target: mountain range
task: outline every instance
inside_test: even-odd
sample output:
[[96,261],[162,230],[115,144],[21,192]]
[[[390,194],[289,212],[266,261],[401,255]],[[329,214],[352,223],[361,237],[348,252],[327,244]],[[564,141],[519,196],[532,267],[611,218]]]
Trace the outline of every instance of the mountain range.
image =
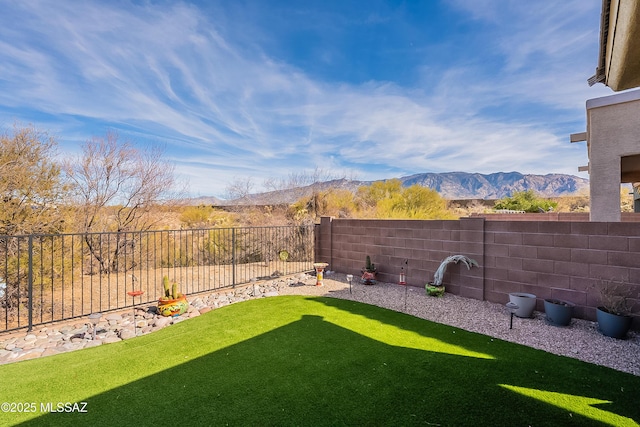
[[[515,192],[532,190],[542,197],[552,198],[572,195],[587,190],[589,186],[589,180],[566,174],[548,174],[544,175],[524,174],[517,172],[500,172],[489,174],[458,172],[448,172],[446,173],[422,173],[398,178],[404,186],[419,185],[430,188],[436,191],[444,198],[448,200],[481,199],[490,200],[499,199],[511,195]],[[341,179],[316,183],[306,186],[249,195],[242,200],[227,201],[218,199],[214,197],[202,197],[190,200],[190,204],[207,204],[216,205],[239,204],[289,204],[316,191],[322,191],[331,188],[337,188],[356,191],[358,187],[372,184],[376,181],[362,181]]]
[[589,180],[572,175],[560,174],[549,174],[543,175],[523,174],[516,172],[502,172],[487,174],[456,172],[448,173],[423,173],[400,178],[405,186],[417,184],[430,188],[438,192],[444,199],[499,199],[510,195],[515,192],[532,190],[542,197],[558,197],[571,195],[589,188]]

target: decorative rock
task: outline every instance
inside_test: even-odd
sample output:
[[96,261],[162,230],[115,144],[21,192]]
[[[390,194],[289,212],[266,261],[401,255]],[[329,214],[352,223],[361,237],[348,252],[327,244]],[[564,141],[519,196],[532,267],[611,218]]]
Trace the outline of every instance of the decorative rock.
[[22,349],[23,348],[27,347],[30,343],[30,342],[25,341],[24,338],[22,338],[14,342],[15,346]]
[[42,355],[42,352],[39,352],[31,350],[31,351],[23,353],[15,359],[24,360],[31,359],[39,357]]
[[[158,315],[156,305],[135,307],[135,331],[133,314],[130,308],[120,313],[106,313],[96,327],[96,340],[92,340],[93,326],[88,322],[62,325],[55,328],[43,327],[22,336],[0,337],[0,364],[43,356],[47,356],[116,342],[155,331],[200,315],[223,306],[256,298],[279,295],[278,290],[288,285],[287,279],[279,279],[271,281],[250,284],[245,287],[211,294],[207,296],[197,296],[190,302],[189,311],[178,317],[166,317]],[[296,277],[307,281],[311,284],[315,283],[315,278],[304,274]]]
[[131,330],[125,329],[120,332],[120,338],[123,340],[133,338],[137,335]]
[[20,346],[23,350],[28,350],[32,349],[36,347],[35,341],[28,341],[30,342],[25,342],[24,344]]
[[36,347],[43,347],[47,345],[50,341],[51,340],[47,337],[43,337],[45,338],[38,338],[34,343]]
[[60,346],[59,347],[65,351],[71,351],[76,350],[83,347],[82,343],[65,343],[64,345]]
[[73,335],[83,335],[88,330],[87,326],[82,327],[84,328],[79,328],[75,329],[70,332]]
[[154,327],[159,328],[157,329],[162,328],[170,324],[171,322],[171,318],[167,317],[158,317],[155,319],[154,326]]
[[46,348],[41,355],[42,356],[48,356],[58,354],[61,352],[55,348]]

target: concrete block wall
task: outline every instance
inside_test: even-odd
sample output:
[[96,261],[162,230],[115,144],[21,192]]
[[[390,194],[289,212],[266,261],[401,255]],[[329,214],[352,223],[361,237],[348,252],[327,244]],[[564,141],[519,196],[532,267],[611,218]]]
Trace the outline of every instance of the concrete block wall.
[[[484,213],[472,214],[471,217],[481,217],[493,221],[552,221],[575,222],[586,222],[590,221],[589,216],[590,216],[589,212],[574,212],[570,213],[562,212],[549,212],[547,213],[518,213],[514,214],[496,213]],[[640,222],[640,213],[630,212],[621,212],[621,221],[626,222]]]
[[[457,221],[441,220],[428,221],[416,220],[367,220],[322,218],[321,224],[316,231],[321,242],[316,244],[316,260],[329,263],[329,269],[358,276],[365,264],[365,259],[368,254],[376,265],[379,280],[394,283],[398,282],[401,268],[405,268],[406,280],[409,285],[422,286],[433,279],[433,275],[443,259],[452,254],[463,254],[477,260],[482,267],[483,246],[483,219],[465,219]],[[456,294],[477,299],[483,299],[482,268],[474,268],[468,271],[464,265],[449,265],[444,279],[447,284],[447,289]],[[328,238],[331,242],[330,248],[326,241]]]
[[521,222],[487,221],[485,225],[485,298],[493,302],[507,301],[509,292],[528,292],[538,296],[537,309],[543,312],[543,299],[548,298],[564,299],[576,303],[576,317],[595,320],[595,307],[600,303],[596,286],[603,278],[635,284],[637,297],[640,289],[640,223],[550,222]]
[[548,212],[546,213],[478,213],[470,215],[473,217],[482,217],[489,220],[500,221],[585,221],[589,221],[589,213],[587,212],[574,213],[552,212]]
[[450,265],[444,278],[448,292],[467,297],[499,303],[507,303],[509,292],[526,292],[538,295],[537,310],[543,311],[544,298],[565,299],[576,304],[576,317],[594,320],[599,299],[595,285],[603,278],[630,283],[635,293],[635,303],[640,309],[640,222],[618,222],[608,223],[556,221],[495,221],[475,217],[451,221],[445,220],[368,220],[323,218],[317,230],[316,260],[330,263],[330,270],[359,275],[368,254],[376,265],[380,280],[396,284],[404,260],[408,260],[407,284],[420,287],[433,279],[433,275],[443,259],[450,255],[463,254],[478,261],[480,268],[467,269],[462,265]]

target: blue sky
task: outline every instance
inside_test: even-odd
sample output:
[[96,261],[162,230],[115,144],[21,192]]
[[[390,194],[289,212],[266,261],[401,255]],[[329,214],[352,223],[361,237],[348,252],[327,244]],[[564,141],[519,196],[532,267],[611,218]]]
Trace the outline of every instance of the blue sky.
[[292,174],[309,173],[317,168],[333,176],[367,180],[391,178],[425,172],[479,172],[566,173],[587,177],[576,169],[588,162],[585,143],[569,144],[569,134],[586,130],[585,101],[614,93],[603,85],[589,87],[585,80],[596,72],[601,0],[427,0],[417,1],[366,0],[235,0],[192,2],[160,1],[23,1],[0,0],[0,126],[9,130],[15,122],[33,124],[57,137],[62,155],[77,155],[81,142],[112,130],[139,146],[161,143],[180,176],[188,181],[192,196],[224,196],[229,184],[251,178],[254,192],[261,191],[265,179],[285,179]]

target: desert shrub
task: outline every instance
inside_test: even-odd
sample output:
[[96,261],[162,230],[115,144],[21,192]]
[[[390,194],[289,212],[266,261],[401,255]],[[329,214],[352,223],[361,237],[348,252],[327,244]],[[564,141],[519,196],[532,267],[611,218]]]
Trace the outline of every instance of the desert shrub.
[[497,210],[519,210],[531,213],[544,212],[553,210],[557,207],[557,203],[540,197],[532,190],[526,190],[528,191],[516,192],[509,196],[505,197],[497,201],[494,207]]

